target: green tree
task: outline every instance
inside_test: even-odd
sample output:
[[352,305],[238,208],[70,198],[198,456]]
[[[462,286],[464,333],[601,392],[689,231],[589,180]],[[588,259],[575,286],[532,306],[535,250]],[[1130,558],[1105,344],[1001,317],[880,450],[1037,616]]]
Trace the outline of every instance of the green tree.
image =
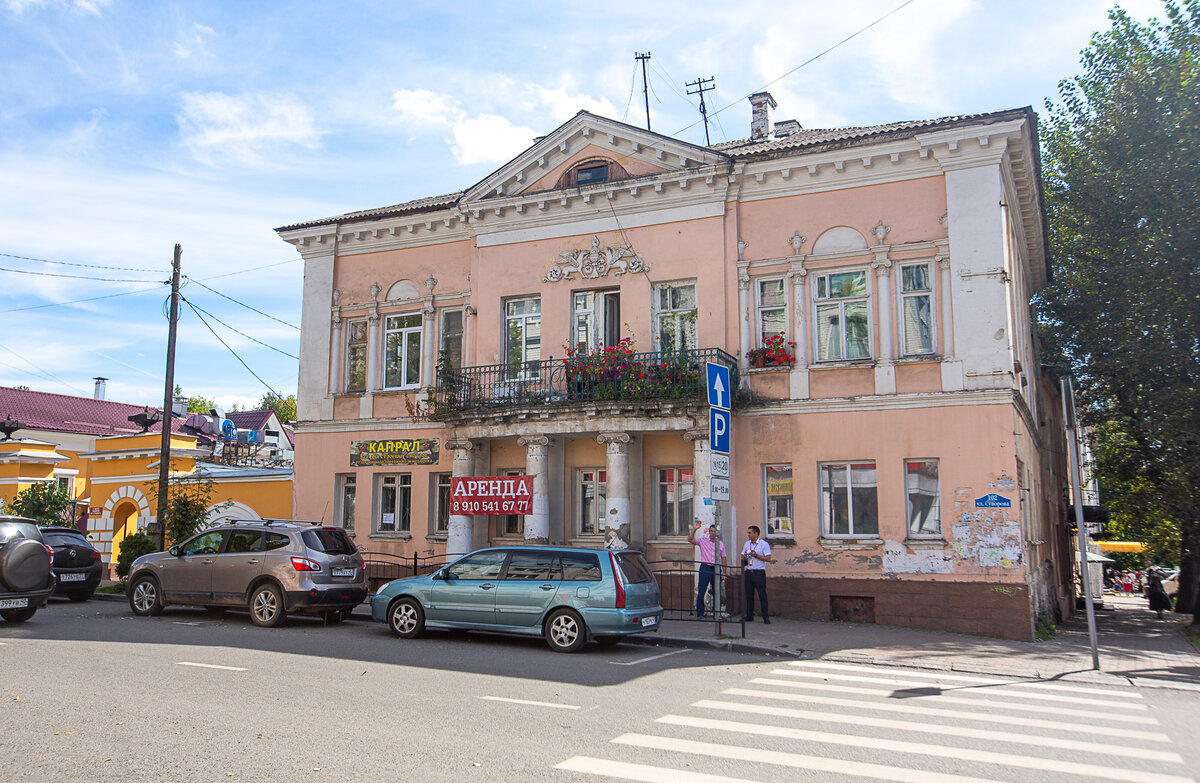
[[42,482],[33,484],[20,492],[10,501],[5,504],[6,512],[35,520],[40,524],[67,527],[75,527],[77,523],[75,515],[75,502],[67,492],[48,482]]
[[1114,490],[1127,513],[1137,501],[1145,508],[1124,518],[1140,536],[1149,527],[1177,528],[1181,570],[1179,611],[1200,611],[1200,369],[1200,224],[1195,217],[1200,210],[1200,0],[1164,3],[1165,19],[1138,25],[1119,6],[1109,13],[1110,29],[1096,34],[1082,54],[1082,74],[1059,83],[1060,104],[1049,104],[1043,149],[1046,200],[1055,278],[1042,294],[1039,309],[1052,342],[1068,359],[1078,380],[1085,422],[1111,428],[1109,440],[1099,442],[1101,485]]
[[284,397],[273,392],[269,392],[260,399],[258,409],[269,409],[275,412],[282,423],[296,422],[296,403],[295,394]]
[[[194,413],[208,414],[217,405],[213,399],[198,395],[186,397],[187,408],[187,412]],[[184,397],[181,385],[176,384],[174,392],[174,397]]]
[[[189,474],[170,475],[167,481],[167,499],[164,510],[160,510],[158,515],[160,524],[165,524],[165,538],[167,546],[179,543],[192,535],[199,530],[211,510],[215,511],[225,507],[229,503],[211,504],[214,482],[207,476],[198,472]],[[159,481],[152,482],[154,497],[158,495]]]

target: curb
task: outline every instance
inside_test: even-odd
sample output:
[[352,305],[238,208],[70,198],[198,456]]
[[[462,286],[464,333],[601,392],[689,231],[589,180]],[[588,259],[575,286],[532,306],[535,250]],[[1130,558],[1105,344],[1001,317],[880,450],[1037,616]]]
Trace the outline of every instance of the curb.
[[712,650],[747,654],[781,656],[799,658],[803,656],[805,651],[801,649],[794,650],[784,649],[742,640],[714,639],[710,640],[681,637],[655,636],[642,634],[625,636],[621,642],[648,646]]
[[124,594],[118,594],[98,593],[99,592],[93,594],[92,599],[96,599],[106,601],[110,601],[125,602],[127,599]]

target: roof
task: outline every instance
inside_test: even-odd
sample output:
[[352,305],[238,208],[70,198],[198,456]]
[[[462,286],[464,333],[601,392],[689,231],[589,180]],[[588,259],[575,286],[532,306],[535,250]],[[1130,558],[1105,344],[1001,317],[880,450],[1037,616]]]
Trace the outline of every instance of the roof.
[[[20,422],[25,429],[75,433],[102,437],[107,436],[138,434],[142,432],[140,427],[129,421],[128,417],[145,411],[158,412],[160,408],[96,399],[5,387],[0,387],[0,417],[8,416]],[[198,437],[207,442],[212,441],[189,424],[189,419],[172,418],[170,431]],[[148,431],[161,433],[161,425],[155,424]]]
[[[946,116],[938,118],[904,121],[879,125],[818,129],[803,129],[783,137],[755,140],[742,139],[714,144],[708,147],[693,145],[723,155],[742,160],[801,151],[807,152],[840,147],[851,147],[861,143],[872,143],[891,138],[910,137],[918,133],[961,124],[987,124],[1009,120],[1017,116],[1033,116],[1030,107],[983,113]],[[385,207],[362,210],[326,218],[301,222],[277,228],[277,232],[441,210],[458,204],[468,190],[417,199]],[[609,123],[625,124],[599,117]],[[576,116],[584,115],[595,116],[581,111]]]
[[265,409],[261,410],[241,411],[227,412],[225,417],[230,420],[238,429],[255,430],[261,430],[265,427],[273,413],[272,409]]

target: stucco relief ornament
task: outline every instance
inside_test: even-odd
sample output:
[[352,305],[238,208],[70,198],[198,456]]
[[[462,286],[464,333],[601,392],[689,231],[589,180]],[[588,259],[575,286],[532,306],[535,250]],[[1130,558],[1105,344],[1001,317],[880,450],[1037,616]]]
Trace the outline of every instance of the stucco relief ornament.
[[798,230],[797,230],[792,237],[788,239],[788,243],[791,245],[794,255],[800,255],[801,249],[807,240],[806,236],[800,234]]
[[594,236],[590,248],[564,251],[559,254],[559,261],[549,268],[542,282],[554,282],[573,279],[573,275],[577,273],[584,279],[595,279],[606,276],[611,272],[616,275],[647,271],[651,268],[637,255],[633,252],[631,245],[617,245],[601,247],[598,237]]
[[741,239],[739,239],[737,243],[737,247],[738,259],[739,262],[744,261],[744,254],[749,245],[750,244]]
[[878,244],[883,244],[885,241],[888,234],[891,230],[890,226],[885,226],[881,219],[876,226],[872,229],[872,233],[875,235]]

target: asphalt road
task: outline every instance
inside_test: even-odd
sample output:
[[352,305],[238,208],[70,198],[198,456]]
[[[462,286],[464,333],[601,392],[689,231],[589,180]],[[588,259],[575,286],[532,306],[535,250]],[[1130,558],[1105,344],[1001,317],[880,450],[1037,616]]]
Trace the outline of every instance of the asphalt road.
[[569,655],[553,654],[538,640],[436,632],[421,640],[397,641],[383,625],[361,620],[327,626],[317,619],[293,618],[281,629],[256,629],[243,612],[214,617],[198,609],[169,609],[159,618],[136,618],[124,604],[96,601],[80,604],[55,601],[26,624],[0,626],[0,781],[534,781],[897,780],[917,782],[1130,780],[1140,783],[1184,783],[1199,766],[1200,693],[1018,681],[706,651],[627,645]]

